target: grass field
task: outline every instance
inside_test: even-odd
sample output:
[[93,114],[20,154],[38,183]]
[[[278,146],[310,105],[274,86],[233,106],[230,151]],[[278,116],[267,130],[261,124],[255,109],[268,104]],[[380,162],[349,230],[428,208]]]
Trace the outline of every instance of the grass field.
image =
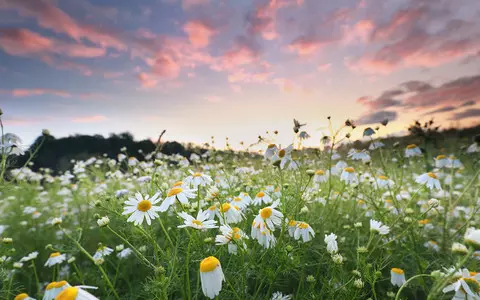
[[340,299],[480,299],[480,267],[480,214],[478,146],[452,139],[441,149],[412,144],[384,144],[373,137],[363,150],[344,146],[337,152],[337,144],[343,140],[348,128],[342,128],[324,139],[321,148],[298,150],[298,145],[263,144],[261,154],[255,153],[210,150],[188,157],[163,155],[159,151],[147,154],[139,161],[126,149],[119,149],[118,158],[93,157],[85,161],[76,161],[70,171],[55,175],[49,170],[31,171],[28,167],[9,169],[9,162],[14,159],[18,141],[14,136],[4,135],[2,139],[2,175],[0,179],[0,273],[1,299],[154,299]]

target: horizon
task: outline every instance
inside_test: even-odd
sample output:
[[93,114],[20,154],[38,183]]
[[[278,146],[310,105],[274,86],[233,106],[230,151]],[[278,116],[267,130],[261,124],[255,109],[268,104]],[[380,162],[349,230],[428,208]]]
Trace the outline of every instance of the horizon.
[[454,127],[459,128],[479,125],[480,112],[480,1],[462,0],[457,2],[426,0],[394,1],[366,0],[331,3],[309,0],[271,0],[240,2],[206,0],[98,1],[0,0],[0,106],[6,132],[17,133],[28,145],[46,128],[57,138],[78,134],[107,136],[111,133],[131,132],[136,139],[156,139],[163,129],[167,129],[166,140],[202,145],[214,135],[217,145],[224,145],[227,136],[232,147],[238,150],[240,141],[251,144],[267,131],[280,131],[276,143],[290,144],[294,117],[307,125],[305,129],[312,137],[303,144],[307,146],[317,145],[321,136],[326,134],[327,116],[331,116],[334,126],[338,127],[347,119],[356,120],[359,127],[353,138],[360,138],[364,127],[374,127],[386,117],[391,122],[377,136],[401,135],[414,120],[426,121],[432,118],[443,128]]

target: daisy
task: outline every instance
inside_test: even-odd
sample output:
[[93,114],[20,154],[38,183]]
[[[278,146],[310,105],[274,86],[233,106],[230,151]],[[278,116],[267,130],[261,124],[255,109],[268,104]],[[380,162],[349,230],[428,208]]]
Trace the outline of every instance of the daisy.
[[217,214],[218,210],[217,203],[214,204],[207,209],[208,214],[208,218],[209,220],[213,220]]
[[126,249],[122,249],[118,254],[117,252],[117,257],[121,259],[126,258],[132,254],[133,253],[132,249],[128,248],[124,248]]
[[301,236],[304,243],[305,242],[311,241],[315,234],[313,230],[310,226],[310,225],[304,222],[298,222],[296,226],[296,229],[294,233],[294,239],[298,241]]
[[266,151],[265,149],[264,157],[267,159],[272,159],[272,158],[278,150],[278,147],[274,144],[269,144],[267,147]]
[[208,298],[213,299],[218,296],[222,288],[222,283],[225,279],[221,266],[220,262],[215,256],[211,256],[204,259],[200,262],[200,276],[203,294]]
[[28,255],[20,259],[20,262],[27,262],[36,258],[37,258],[37,257],[39,253],[36,251],[29,253]]
[[212,178],[209,176],[198,172],[194,173],[193,171],[189,170],[189,172],[191,175],[186,178],[185,178],[184,182],[187,184],[193,184],[193,185],[196,189],[198,186],[202,186],[203,187],[213,182]]
[[442,291],[445,293],[452,291],[456,292],[454,299],[461,294],[462,295],[468,299],[479,299],[480,297],[479,292],[480,294],[480,282],[479,284],[480,277],[480,273],[475,274],[471,274],[467,269],[463,269],[455,273],[453,277],[454,281],[453,283],[445,287]]
[[174,204],[176,199],[182,204],[186,204],[190,202],[189,201],[188,199],[197,197],[195,196],[196,189],[190,189],[182,187],[176,186],[175,186],[169,190],[167,194],[167,196],[160,206],[160,211],[162,212],[167,211],[170,206]]
[[263,191],[261,191],[257,193],[255,198],[252,203],[253,203],[253,205],[269,204],[273,202],[272,198],[268,194]]
[[381,235],[385,235],[389,233],[390,231],[390,227],[382,224],[381,222],[371,219],[370,222],[370,231],[379,233]]
[[151,220],[159,217],[157,212],[161,211],[159,206],[153,205],[160,201],[159,197],[159,193],[154,194],[151,198],[147,194],[144,198],[140,193],[136,193],[134,197],[129,197],[125,204],[123,215],[131,214],[127,221],[128,222],[133,222],[137,226],[142,224],[145,218],[148,225],[151,225]]
[[93,287],[81,286],[77,286],[75,287],[68,287],[59,293],[55,298],[57,300],[98,300],[98,298],[86,291],[81,288],[95,288]]
[[14,300],[36,300],[33,298],[29,297],[29,295],[25,293],[23,293],[16,295],[14,298]]
[[471,144],[467,149],[466,152],[469,153],[473,153],[480,152],[480,148],[478,144],[476,143]]
[[428,172],[430,173],[425,173],[421,175],[418,176],[415,180],[417,183],[426,185],[430,190],[436,189],[440,190],[442,189],[440,183],[436,174],[432,172]]
[[403,270],[399,268],[392,268],[391,271],[391,283],[393,286],[397,286],[400,287],[406,282],[404,270]]
[[256,238],[260,245],[266,249],[273,247],[276,243],[275,237],[274,236],[268,228],[264,228],[260,230],[259,233]]
[[313,178],[313,182],[318,183],[326,182],[328,179],[327,175],[326,175],[325,171],[321,170],[317,170],[314,175]]
[[63,280],[64,281],[55,282],[55,281],[50,283],[46,286],[43,298],[43,300],[52,300],[62,291],[70,286],[67,281]]
[[435,162],[435,167],[438,168],[445,168],[448,163],[448,161],[447,156],[442,154],[443,155],[438,155],[438,156],[434,158]]
[[369,150],[373,150],[384,147],[385,145],[384,143],[377,141],[376,142],[372,142],[369,147]]
[[422,152],[419,147],[415,144],[410,144],[406,147],[405,152],[405,157],[409,157],[420,156],[422,155]]
[[462,168],[463,166],[463,165],[460,160],[453,155],[452,155],[448,157],[446,165],[447,168],[453,168],[457,169],[458,168]]
[[268,206],[259,210],[259,213],[255,218],[252,227],[255,227],[255,225],[260,224],[266,224],[266,225],[269,229],[273,231],[275,228],[275,226],[280,227],[282,222],[283,216],[283,214],[279,211],[275,209],[278,206],[279,202],[277,201],[270,206]]
[[478,229],[470,228],[468,229],[467,230],[464,239],[466,243],[473,247],[477,250],[480,250],[480,230]]
[[240,228],[236,227],[232,228],[228,225],[223,225],[220,227],[221,235],[217,235],[215,241],[217,245],[223,245],[228,244],[228,253],[237,255],[237,249],[238,249],[237,245],[239,245],[246,250],[246,243],[241,239],[248,238],[245,234]]
[[440,249],[437,242],[433,241],[434,240],[430,240],[426,242],[425,241],[424,245],[426,248],[436,251],[437,253]]
[[394,181],[383,175],[379,175],[376,181],[378,185],[378,187],[383,188],[388,187],[392,187],[394,185]]
[[352,167],[348,167],[344,168],[343,172],[342,172],[340,180],[345,182],[347,184],[358,184],[358,178],[355,173],[355,169]]
[[288,232],[290,237],[294,237],[294,234],[296,229],[297,221],[293,220],[289,220],[288,223]]
[[216,213],[221,223],[237,223],[243,220],[243,215],[239,208],[239,207],[232,205],[229,203],[223,203],[219,208],[217,212]]
[[55,265],[60,264],[64,261],[66,260],[66,258],[65,254],[61,254],[60,252],[53,252],[55,253],[51,253],[45,264],[46,267],[51,267]]
[[94,259],[98,259],[103,258],[106,256],[110,255],[113,251],[114,250],[106,246],[100,246],[97,250],[93,257]]
[[231,202],[231,204],[236,206],[242,209],[243,209],[249,206],[252,201],[252,200],[248,193],[244,192],[241,192],[236,198],[235,196]]
[[283,169],[286,165],[286,164],[291,162],[292,160],[291,153],[293,150],[293,146],[292,144],[285,148],[280,150],[276,152],[274,156],[270,159],[275,162],[280,162],[280,168]]
[[336,242],[337,236],[333,233],[330,234],[325,236],[324,242],[327,244],[327,251],[332,254],[338,252],[338,248],[337,241]]
[[203,211],[200,209],[197,214],[196,218],[184,212],[179,213],[179,216],[184,219],[184,224],[176,227],[180,228],[190,227],[201,230],[214,228],[218,228],[218,227],[215,220],[209,220],[208,211]]
[[364,150],[350,149],[350,150],[346,156],[354,160],[361,160],[364,162],[370,161],[371,159],[371,158],[367,150],[363,149]]

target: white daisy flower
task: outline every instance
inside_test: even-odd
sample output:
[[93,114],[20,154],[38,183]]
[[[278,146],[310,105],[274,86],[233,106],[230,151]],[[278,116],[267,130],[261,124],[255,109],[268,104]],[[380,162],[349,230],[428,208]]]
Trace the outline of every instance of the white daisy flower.
[[267,147],[266,151],[265,149],[264,157],[267,159],[271,159],[275,154],[278,150],[278,147],[274,144],[269,144]]
[[328,176],[325,171],[321,170],[317,170],[314,175],[313,178],[313,182],[318,183],[322,183],[327,181],[328,180]]
[[110,255],[113,251],[114,250],[106,246],[100,246],[97,250],[93,257],[95,259],[104,258],[106,256]]
[[438,168],[442,168],[446,167],[448,163],[448,159],[446,155],[441,154],[434,158],[435,162],[435,167]]
[[185,178],[184,182],[189,185],[193,184],[193,185],[196,189],[199,185],[203,187],[212,183],[213,181],[211,177],[205,174],[197,172],[195,173],[189,169],[189,173],[192,174],[186,178]]
[[259,233],[256,238],[260,245],[266,249],[273,247],[276,243],[276,241],[275,237],[272,233],[268,228],[265,227],[259,231]]
[[341,175],[340,180],[346,183],[347,184],[358,184],[358,178],[353,167],[345,167]]
[[62,281],[56,282],[55,281],[50,283],[46,286],[43,298],[43,300],[52,300],[62,291],[67,288],[71,286],[67,281],[63,280]]
[[456,293],[453,299],[458,296],[463,295],[465,300],[465,295],[469,299],[480,299],[480,282],[479,284],[480,277],[480,273],[472,273],[465,269],[460,270],[462,271],[457,271],[453,276],[454,282],[443,289],[443,293],[447,293],[451,291],[455,291]]
[[248,193],[243,192],[238,195],[238,196],[233,198],[231,202],[231,204],[236,206],[240,208],[240,209],[244,209],[249,206],[252,201],[252,200]]
[[296,229],[297,221],[293,220],[289,220],[288,223],[288,233],[290,237],[294,237],[294,234]]
[[364,150],[350,149],[347,156],[348,157],[354,160],[360,160],[364,162],[370,161],[371,159],[371,158],[367,150],[363,149]]
[[220,227],[221,235],[217,235],[215,241],[217,245],[228,245],[228,253],[237,255],[238,245],[240,245],[244,249],[246,249],[246,245],[243,239],[248,238],[245,234],[240,228],[236,227],[232,228],[228,225],[223,225]]
[[217,216],[222,224],[225,223],[234,224],[242,221],[243,217],[243,215],[238,206],[231,205],[230,203],[223,203],[216,212]]
[[373,142],[372,142],[369,147],[369,150],[373,150],[384,147],[385,145],[384,143],[377,141]]
[[20,259],[20,262],[27,262],[31,260],[36,259],[39,253],[36,251],[29,253],[28,255]]
[[311,241],[315,234],[313,230],[310,226],[310,225],[304,222],[297,222],[296,228],[294,234],[294,239],[298,241],[301,236],[304,243],[305,242]]
[[270,206],[260,209],[258,214],[255,218],[252,227],[257,227],[258,224],[260,224],[264,223],[270,230],[274,231],[276,225],[276,227],[280,227],[283,219],[283,214],[279,211],[275,209],[278,205],[280,201],[276,201]]
[[66,258],[65,254],[61,254],[60,252],[54,252],[52,253],[51,253],[45,264],[46,267],[51,267],[55,265],[60,264],[64,261],[66,260]]
[[390,179],[386,176],[382,175],[379,175],[376,181],[377,184],[379,188],[393,187],[394,183],[394,181]]
[[468,228],[466,232],[464,237],[465,243],[475,248],[476,250],[480,250],[480,229]]
[[222,283],[225,279],[221,266],[220,262],[215,256],[211,256],[204,259],[200,262],[200,276],[203,294],[208,298],[213,299],[218,296],[222,288]]
[[179,213],[179,216],[184,219],[184,224],[176,227],[180,228],[191,227],[197,229],[202,230],[214,228],[218,228],[218,227],[215,220],[209,220],[209,216],[208,211],[203,211],[200,209],[197,214],[196,218],[184,212]]
[[271,299],[269,300],[291,300],[292,298],[292,296],[290,295],[284,295],[283,293],[279,292],[274,292],[272,295]]
[[370,231],[379,233],[381,235],[385,235],[389,233],[390,231],[390,227],[386,225],[384,225],[380,222],[372,219],[370,221]]
[[265,204],[269,204],[273,202],[272,198],[268,194],[263,191],[261,191],[257,193],[255,198],[252,203],[254,206]]
[[76,286],[74,287],[68,287],[66,288],[58,294],[55,298],[57,300],[98,300],[98,298],[83,289],[86,288],[96,289],[96,287],[84,286]]
[[117,257],[121,259],[129,257],[133,252],[133,250],[129,248],[124,248],[126,249],[123,249],[119,252],[117,253]]
[[190,203],[188,199],[197,197],[195,195],[196,189],[190,189],[176,186],[172,188],[168,191],[167,196],[164,200],[160,206],[160,211],[162,212],[167,211],[169,207],[175,203],[175,200],[178,200],[181,204],[185,204]]
[[35,299],[31,297],[27,294],[26,293],[22,293],[17,295],[14,297],[14,300],[35,300]]
[[292,160],[291,153],[293,150],[293,145],[291,144],[286,148],[278,150],[272,158],[271,158],[273,162],[280,161],[280,168],[283,169],[285,168],[286,164],[291,162]]
[[422,152],[419,147],[415,144],[410,144],[406,147],[405,152],[405,157],[409,157],[422,156]]
[[448,157],[446,165],[447,168],[452,168],[456,169],[464,167],[460,160],[453,155],[452,155]]
[[440,183],[436,174],[432,172],[428,172],[418,176],[415,180],[417,183],[426,185],[430,190],[436,189],[441,190],[442,190]]
[[128,222],[133,222],[137,226],[142,224],[145,218],[148,225],[151,225],[151,220],[159,217],[158,212],[161,207],[153,205],[160,202],[159,193],[154,194],[151,198],[147,194],[144,198],[140,193],[136,193],[134,197],[129,197],[125,204],[123,215],[131,214],[127,221]]
[[400,287],[406,282],[404,269],[403,270],[399,268],[392,268],[391,271],[391,283],[393,286],[397,286]]

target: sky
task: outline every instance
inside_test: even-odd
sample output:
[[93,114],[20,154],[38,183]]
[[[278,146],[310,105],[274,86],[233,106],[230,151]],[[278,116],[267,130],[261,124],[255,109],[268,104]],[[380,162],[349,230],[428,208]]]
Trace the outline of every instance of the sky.
[[254,143],[259,135],[278,130],[278,142],[288,143],[292,136],[293,117],[308,125],[303,128],[312,136],[306,144],[315,145],[326,132],[327,115],[337,127],[349,117],[361,127],[374,126],[384,119],[391,121],[379,134],[402,134],[413,120],[428,120],[433,117],[443,128],[472,126],[480,123],[480,1],[474,0],[180,0],[0,0],[0,106],[5,130],[20,135],[27,144],[40,135],[42,129],[47,129],[56,137],[79,134],[108,134],[129,131],[138,139],[155,138],[165,128],[167,140],[200,143],[209,142],[212,135],[220,146],[227,136],[233,148],[241,142]]

